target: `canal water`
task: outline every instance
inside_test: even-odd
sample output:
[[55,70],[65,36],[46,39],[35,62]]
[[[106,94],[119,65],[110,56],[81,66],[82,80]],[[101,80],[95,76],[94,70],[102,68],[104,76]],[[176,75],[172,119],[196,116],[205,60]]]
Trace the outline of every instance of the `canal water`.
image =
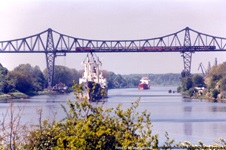
[[[140,102],[137,111],[140,112],[146,110],[151,113],[151,119],[153,126],[153,134],[159,134],[160,143],[162,143],[166,140],[165,136],[165,132],[168,132],[170,138],[176,140],[176,142],[183,141],[189,141],[197,145],[199,140],[200,140],[206,144],[212,144],[221,137],[226,139],[226,103],[209,102],[203,99],[192,99],[184,98],[180,93],[169,93],[168,90],[176,91],[177,87],[161,86],[152,87],[150,90],[138,90],[137,88],[119,89],[113,89],[108,91],[109,97],[104,104],[105,109],[111,107],[115,108],[118,104],[122,104],[122,108],[125,109],[131,106],[131,103],[140,98]],[[72,102],[76,99],[72,92],[71,94],[57,95],[46,95],[36,96],[26,99],[14,100],[14,106],[16,110],[22,109],[23,115],[22,122],[28,124],[38,124],[38,110],[42,109],[43,113],[42,117],[47,118],[51,120],[55,117],[58,121],[66,116],[60,104],[66,105],[66,102],[69,98]],[[8,108],[11,103],[5,102],[0,103],[0,121],[1,121]],[[93,105],[101,105],[101,103],[93,103]]]

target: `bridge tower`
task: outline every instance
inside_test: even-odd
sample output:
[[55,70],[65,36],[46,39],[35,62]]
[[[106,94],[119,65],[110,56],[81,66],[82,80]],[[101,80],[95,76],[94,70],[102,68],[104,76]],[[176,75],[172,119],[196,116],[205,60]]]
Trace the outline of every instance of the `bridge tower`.
[[51,29],[48,29],[47,39],[46,50],[46,58],[47,70],[47,74],[48,88],[50,89],[52,88],[54,73],[54,69],[56,54],[56,52],[54,48],[54,43],[52,31]]
[[190,34],[188,26],[185,30],[184,43],[184,50],[186,51],[182,51],[182,55],[184,64],[184,70],[182,72],[182,78],[184,77],[188,77],[191,75],[190,71],[191,73],[191,68],[192,54],[192,50],[191,52],[187,51],[190,49],[191,45],[191,39]]

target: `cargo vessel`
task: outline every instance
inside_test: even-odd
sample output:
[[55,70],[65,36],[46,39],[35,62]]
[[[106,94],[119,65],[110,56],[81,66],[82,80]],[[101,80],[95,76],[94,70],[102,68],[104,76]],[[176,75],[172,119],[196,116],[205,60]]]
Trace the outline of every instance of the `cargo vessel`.
[[79,96],[81,99],[87,97],[88,100],[90,101],[94,101],[102,99],[107,97],[108,93],[107,81],[100,70],[100,68],[102,65],[102,63],[96,55],[92,53],[88,53],[86,57],[82,64],[84,67],[84,72],[82,78],[79,78],[79,84],[82,84],[83,86],[83,93]]
[[138,86],[139,91],[140,90],[143,90],[150,89],[150,84],[151,86],[150,81],[148,77],[142,77]]

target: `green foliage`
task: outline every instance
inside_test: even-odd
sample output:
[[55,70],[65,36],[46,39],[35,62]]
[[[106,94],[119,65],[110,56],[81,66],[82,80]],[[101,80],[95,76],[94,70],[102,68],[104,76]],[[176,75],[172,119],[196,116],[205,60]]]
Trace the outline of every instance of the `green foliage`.
[[83,87],[83,84],[77,84],[74,80],[74,86],[73,84],[72,88],[74,91],[75,96],[76,94],[76,98],[81,100],[82,99],[87,98],[88,95],[85,95],[83,94],[85,91],[89,93],[89,100],[92,101],[97,101],[106,97],[107,93],[106,89],[100,87],[100,85],[95,83],[96,82],[88,82],[87,87]]
[[190,97],[191,97],[198,91],[194,88],[190,88],[188,91],[189,98]]
[[177,89],[178,94],[179,93],[182,92],[182,87],[180,85]]
[[198,87],[206,87],[206,85],[205,85],[203,76],[196,74],[194,75],[190,76],[192,77],[189,76],[182,78],[182,90],[184,91],[188,91],[188,95],[191,96],[193,96],[194,92],[196,92],[198,91],[193,88]]
[[[47,86],[47,68],[42,72],[38,66],[33,67],[29,64],[22,64],[17,67],[12,71],[9,71],[0,64],[0,93],[6,93],[18,91],[23,92],[27,94],[32,94],[36,92],[41,91]],[[105,71],[107,70],[102,70],[103,74],[107,79],[108,83],[108,88],[110,89],[117,88],[121,88],[136,87],[139,83],[142,76],[141,74],[122,75],[118,74],[117,75],[113,72]],[[54,85],[61,82],[70,87],[74,85],[72,81],[78,82],[80,77],[82,76],[82,70],[78,71],[75,69],[71,69],[67,67],[63,66],[55,66],[53,82]],[[151,85],[180,85],[180,79],[179,81],[180,75],[178,74],[156,74],[158,75],[151,74],[147,74],[151,81]]]
[[117,147],[147,147],[158,148],[158,135],[152,135],[152,127],[150,118],[150,114],[145,111],[140,114],[135,111],[138,106],[139,100],[134,103],[126,110],[122,110],[119,104],[115,109],[109,108],[104,110],[102,106],[94,106],[86,100],[81,102],[77,101],[74,102],[68,101],[69,111],[63,106],[67,116],[63,121],[59,122],[54,122],[51,124],[45,121],[40,128],[34,130],[30,132],[27,138],[27,143],[25,147],[29,149],[95,149],[114,149]]
[[217,99],[219,92],[217,89],[214,89],[212,92],[212,97],[215,99]]
[[226,62],[223,63],[216,66],[214,66],[210,69],[209,69],[206,77],[205,78],[206,84],[207,82],[207,86],[209,90],[209,91],[213,91],[208,94],[212,95],[212,98],[216,99],[218,96],[218,94],[220,94],[219,98],[221,98],[225,99],[226,97]]
[[[80,76],[81,76],[77,70],[75,69],[71,69],[67,67],[63,66],[56,65],[54,69],[54,73],[53,82],[54,85],[59,83],[60,82],[61,82],[70,87],[73,86],[73,81],[79,82],[78,81]],[[45,68],[44,73],[46,77],[47,75],[47,71]]]
[[[180,76],[180,74],[166,73],[168,74],[148,74],[144,76],[147,76],[151,81],[151,85],[181,85]],[[122,77],[126,79],[127,83],[128,86],[131,87],[137,87],[140,81],[140,79],[145,75],[139,74],[133,74],[129,75],[123,75]]]
[[195,87],[206,87],[205,83],[204,82],[204,77],[198,74],[196,74],[192,76],[192,80],[194,88]]
[[33,130],[29,131],[28,136],[26,138],[26,143],[24,143],[24,148],[27,149],[53,149],[57,143],[56,137],[57,137],[60,131],[60,128],[58,126],[54,125],[58,123],[54,122],[51,124],[47,121],[49,120],[44,120],[42,124],[40,125],[38,129]]
[[6,81],[6,77],[8,73],[8,71],[5,67],[4,68],[0,62],[0,94],[3,93],[7,93],[8,92],[7,87],[8,85]]
[[186,91],[193,87],[193,83],[191,77],[186,77],[182,78],[182,85],[183,91]]
[[174,147],[172,146],[175,141],[173,138],[172,141],[169,137],[168,132],[165,133],[166,140],[163,146],[161,147],[164,149],[170,149]]
[[224,77],[223,77],[219,85],[220,87],[220,91],[223,91],[221,92],[225,97],[226,95],[226,76]]
[[[106,75],[108,82],[108,86],[110,89],[115,88],[124,88],[133,87],[137,87],[140,82],[140,78],[141,79],[143,75],[142,74],[138,74],[122,75],[117,75],[112,72],[108,72],[106,70],[104,74]],[[154,85],[180,85],[180,74],[172,74],[168,73],[170,74],[148,74],[144,76],[146,76],[151,80],[151,84]]]
[[106,72],[106,75],[105,75],[107,79],[108,83],[108,88],[110,89],[119,88],[123,88],[128,87],[126,79],[121,75],[116,75],[115,73],[111,72]]
[[79,95],[81,95],[82,98],[83,96],[83,85],[81,84],[77,84],[76,81],[73,81],[74,85],[73,84],[72,89],[74,90],[73,94],[74,93],[75,96],[76,94],[76,98],[79,99]]
[[0,64],[0,75],[7,75],[8,73],[8,72],[7,68],[3,67],[1,63]]
[[191,76],[190,72],[183,70],[181,73],[181,77],[183,78]]
[[25,93],[32,90],[33,86],[32,81],[33,83],[33,81],[29,74],[24,73],[19,71],[12,71],[14,72],[10,72],[9,76],[9,80],[10,79],[12,84],[13,84],[18,91]]
[[14,71],[9,72],[7,79],[8,84],[16,90],[17,90],[24,93],[28,93],[34,91],[40,91],[44,89],[45,80],[43,75],[38,66],[33,67],[29,64],[21,64],[13,70]]
[[36,67],[32,68],[32,78],[34,79],[33,86],[35,91],[42,91],[45,87],[46,81],[43,73],[38,66],[34,66]]

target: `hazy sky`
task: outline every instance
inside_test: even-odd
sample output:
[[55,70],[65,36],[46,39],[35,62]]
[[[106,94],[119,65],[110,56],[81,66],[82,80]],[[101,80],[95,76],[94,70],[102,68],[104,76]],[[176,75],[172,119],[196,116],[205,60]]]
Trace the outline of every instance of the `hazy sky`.
[[[226,37],[226,0],[0,0],[0,41],[10,40],[24,37],[36,34],[50,28],[64,34],[87,39],[111,40],[124,39],[124,40],[135,39],[153,38],[173,33],[188,26],[193,29],[201,32],[222,37]],[[97,53],[103,64],[102,69],[112,71],[118,74],[144,73],[180,73],[183,68],[183,60],[180,53]],[[43,70],[46,66],[45,54],[6,54],[0,53],[0,63],[4,66],[11,70],[19,64],[25,63],[29,63],[33,66],[38,65]],[[208,63],[214,64],[214,59],[217,58],[219,63],[226,61],[226,52],[220,52],[212,53],[194,53],[192,59],[192,72],[202,72],[198,68],[200,61],[207,67]],[[85,54],[67,54],[67,57],[56,57],[56,65],[64,65],[78,70],[82,69],[81,62],[85,59]]]

